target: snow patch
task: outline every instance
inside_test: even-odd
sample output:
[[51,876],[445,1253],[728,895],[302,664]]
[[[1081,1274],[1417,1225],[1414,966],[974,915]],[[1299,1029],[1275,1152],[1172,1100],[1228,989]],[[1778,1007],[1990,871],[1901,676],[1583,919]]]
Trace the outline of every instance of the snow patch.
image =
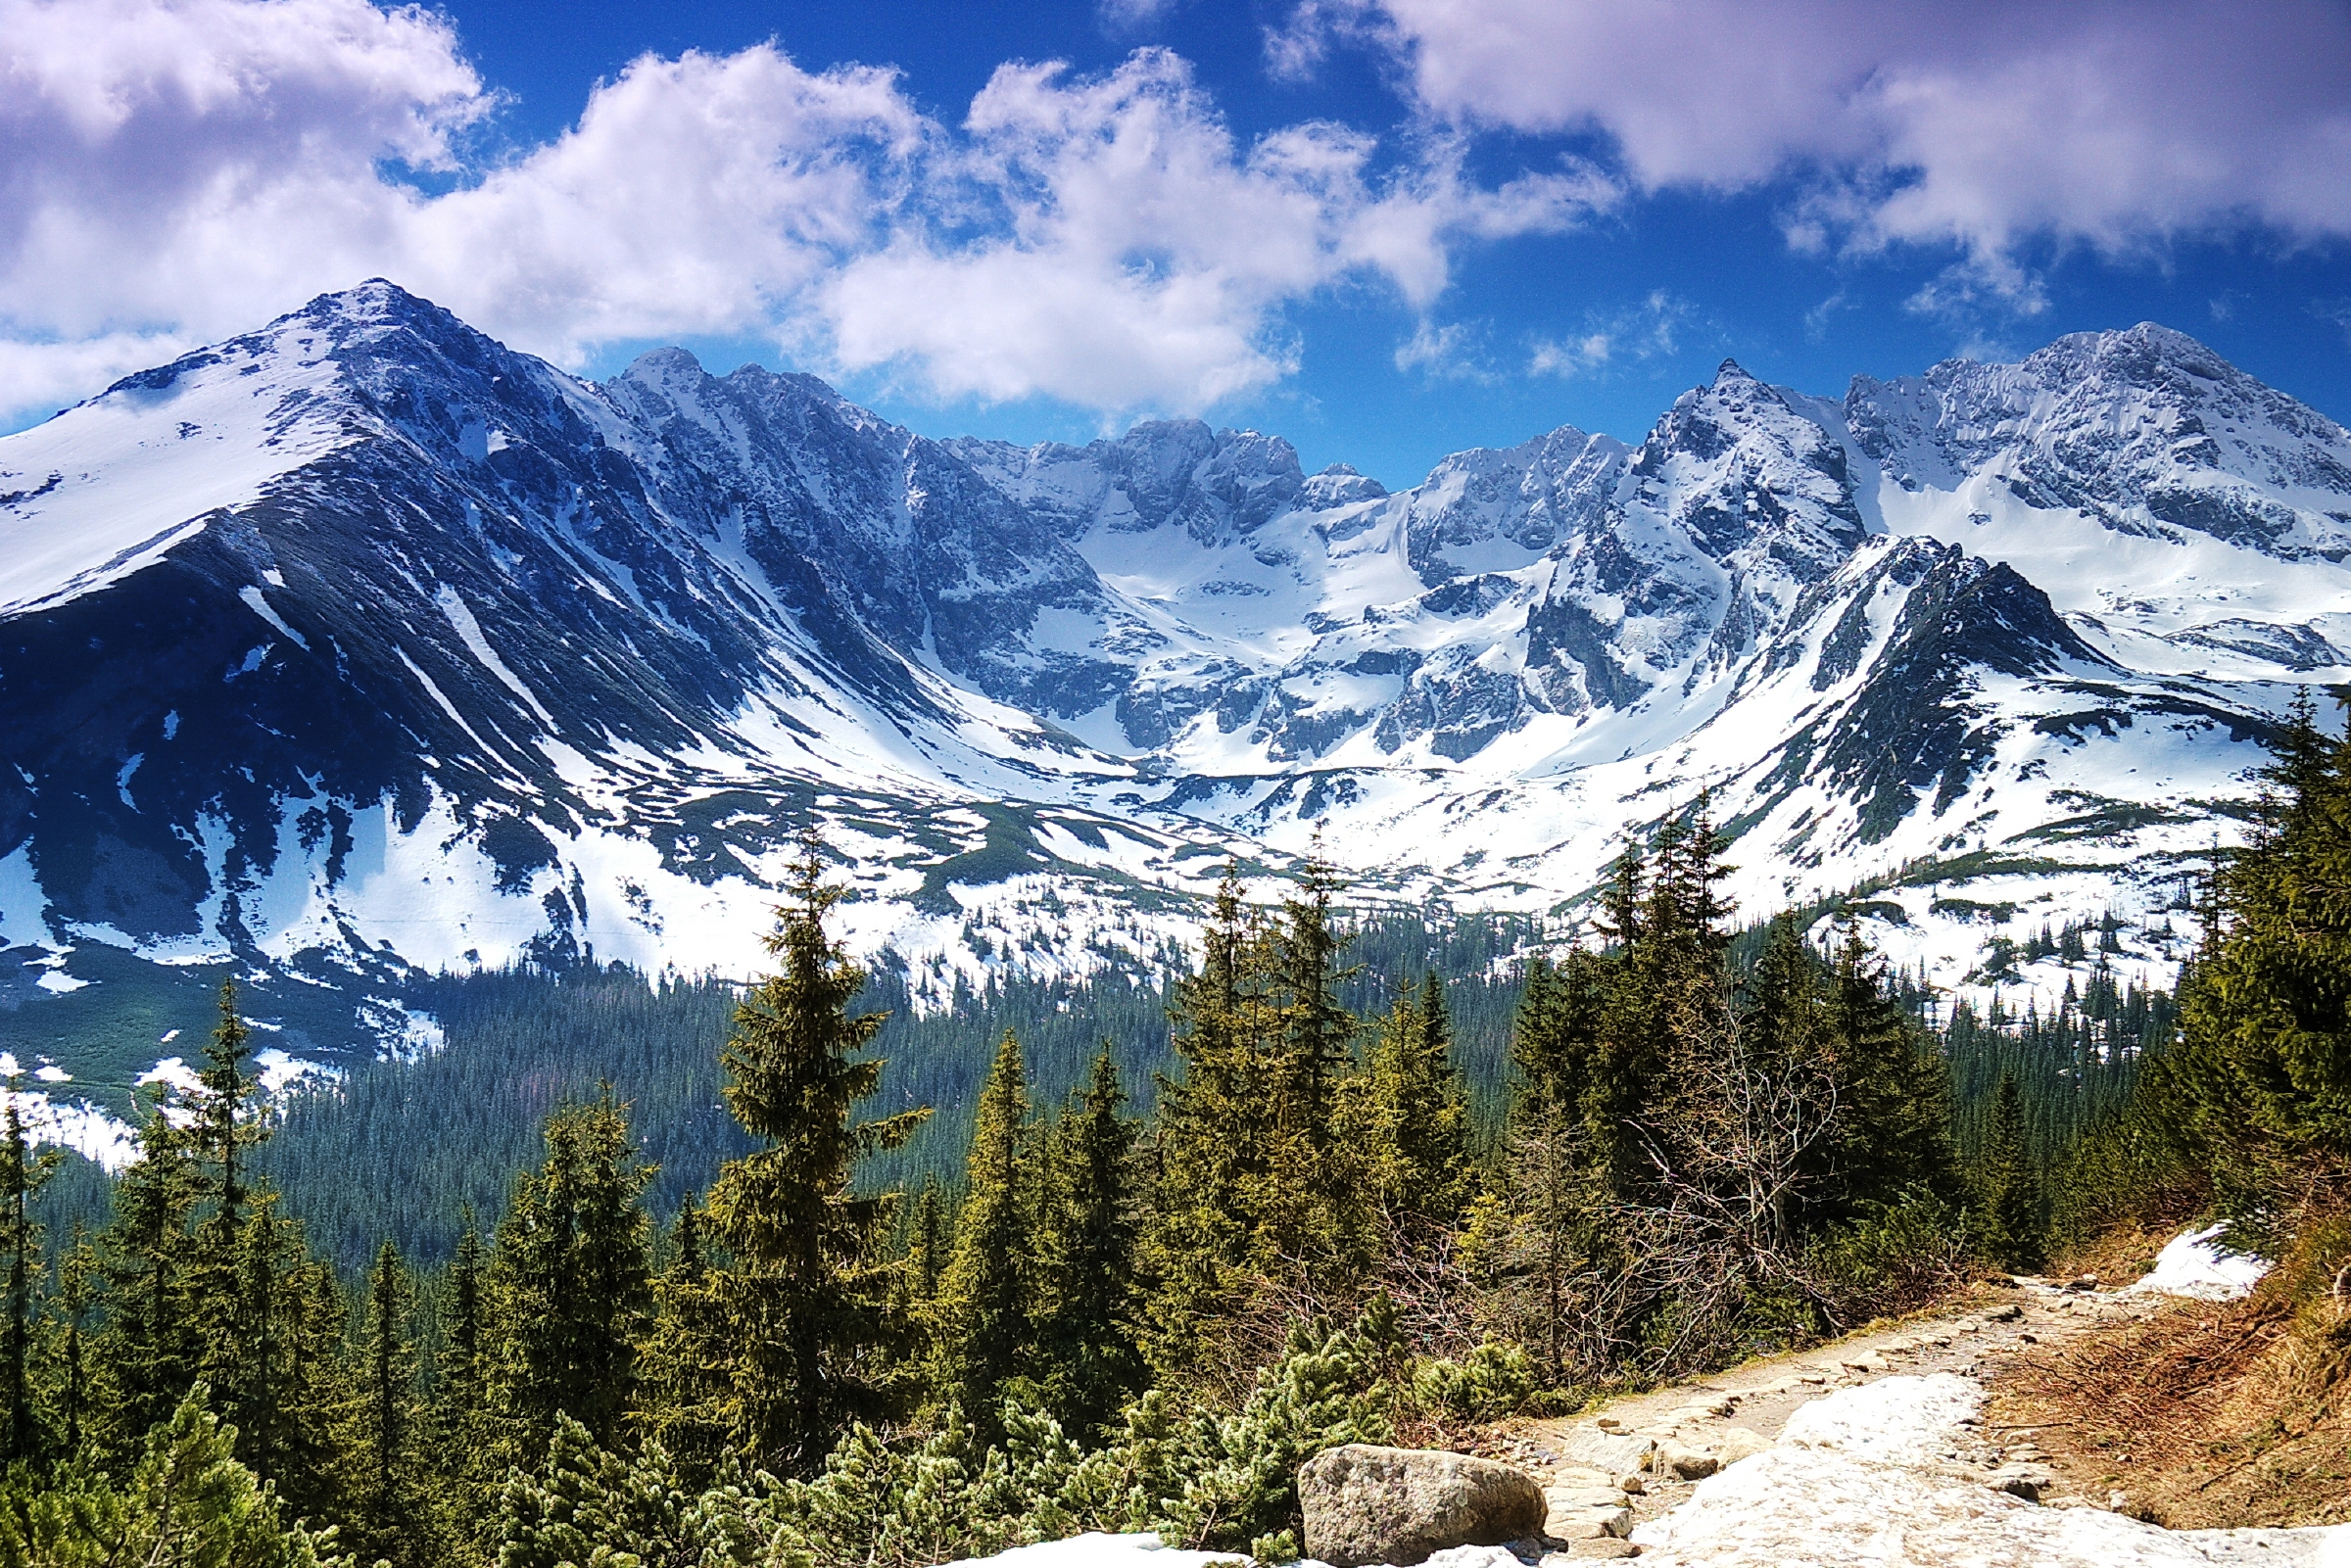
[[1781,1442],[1804,1448],[1839,1451],[1860,1459],[1893,1464],[1928,1463],[1948,1454],[1952,1448],[1951,1434],[1975,1416],[1983,1402],[1983,1389],[1971,1379],[1943,1373],[1920,1377],[1890,1377],[1825,1397],[1798,1408],[1783,1429]]
[[1203,1568],[1207,1565],[1246,1562],[1246,1554],[1198,1551],[1168,1547],[1156,1533],[1111,1535],[1093,1531],[1063,1540],[1013,1548],[989,1557],[960,1560],[949,1568],[970,1568],[981,1563],[996,1568]]
[[2267,1261],[2249,1255],[2229,1252],[2217,1244],[2227,1225],[2217,1224],[2198,1230],[2186,1232],[2169,1242],[2159,1254],[2154,1269],[2128,1289],[2133,1293],[2170,1295],[2216,1302],[2241,1299],[2249,1294],[2270,1266]]
[[1980,1384],[1948,1373],[1926,1377],[1894,1377],[1836,1393],[1798,1409],[1779,1445],[1702,1481],[1686,1503],[1632,1533],[1650,1568],[1887,1568],[1897,1563],[1932,1568],[2209,1568],[2216,1563],[2259,1560],[2284,1568],[2335,1568],[2351,1556],[2351,1528],[2176,1532],[2094,1507],[2045,1508],[1987,1486],[1982,1469],[1954,1462],[1984,1395]]

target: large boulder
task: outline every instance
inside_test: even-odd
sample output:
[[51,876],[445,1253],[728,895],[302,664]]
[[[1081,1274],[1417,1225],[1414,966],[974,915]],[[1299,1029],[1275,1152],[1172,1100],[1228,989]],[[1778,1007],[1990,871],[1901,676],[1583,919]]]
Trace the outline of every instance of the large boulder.
[[1459,1545],[1497,1545],[1540,1537],[1548,1510],[1543,1490],[1534,1478],[1509,1465],[1456,1452],[1350,1445],[1323,1451],[1301,1468],[1298,1483],[1304,1517],[1306,1555],[1338,1568],[1358,1568],[1369,1564],[1416,1565],[1438,1550]]

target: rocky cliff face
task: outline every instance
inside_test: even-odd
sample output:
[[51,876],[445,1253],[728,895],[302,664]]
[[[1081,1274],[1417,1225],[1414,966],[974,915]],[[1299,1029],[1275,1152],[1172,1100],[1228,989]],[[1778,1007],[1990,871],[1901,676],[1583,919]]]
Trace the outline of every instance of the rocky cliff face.
[[929,440],[886,423],[805,375],[708,374],[681,350],[654,353],[600,387],[509,351],[380,281],[140,377],[0,446],[0,933],[68,985],[76,942],[168,959],[229,953],[323,978],[571,954],[746,972],[795,826],[817,815],[870,866],[860,940],[978,965],[963,930],[978,909],[1050,892],[1065,913],[1028,919],[1030,961],[1085,964],[1181,932],[1186,900],[1229,848],[1295,853],[1325,821],[1325,849],[1388,893],[1573,911],[1624,832],[1697,797],[1739,835],[1737,894],[1751,915],[1857,885],[1890,946],[1960,978],[2001,922],[2125,915],[2121,958],[2160,970],[2174,952],[2166,911],[2187,861],[2240,816],[2264,736],[2298,687],[2351,677],[2351,435],[2159,326],[2066,338],[2014,366],[1956,361],[1826,400],[1765,385],[1728,362],[1634,447],[1566,427],[1514,448],[1461,452],[1398,495],[1342,466],[1308,476],[1279,438],[1170,420],[1081,447]]

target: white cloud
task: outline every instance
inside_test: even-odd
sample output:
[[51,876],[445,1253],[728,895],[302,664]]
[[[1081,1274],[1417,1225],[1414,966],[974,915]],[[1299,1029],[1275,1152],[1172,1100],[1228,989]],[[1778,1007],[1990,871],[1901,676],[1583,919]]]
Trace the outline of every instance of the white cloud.
[[[1580,169],[1522,179],[1495,191],[1472,188],[1460,172],[1458,148],[1435,145],[1398,175],[1375,176],[1372,139],[1325,121],[1288,127],[1241,147],[1194,84],[1186,63],[1166,51],[1143,50],[1101,79],[1073,79],[1061,65],[1002,67],[973,104],[961,152],[936,168],[926,201],[886,248],[846,262],[818,296],[834,357],[851,370],[898,365],[934,394],[1007,399],[1042,393],[1113,409],[1158,403],[1195,408],[1264,386],[1294,368],[1294,350],[1278,329],[1281,307],[1350,278],[1376,280],[1419,308],[1445,289],[1455,240],[1563,228],[1612,193]],[[986,236],[963,236],[977,218]]]
[[2124,252],[2177,235],[2255,223],[2301,238],[2351,235],[2351,11],[2331,0],[2093,0],[2054,7],[2036,0],[1985,0],[1961,7],[1932,0],[1306,0],[1271,51],[1275,69],[1308,69],[1332,36],[1367,39],[1401,59],[1422,108],[1454,122],[1605,136],[1639,186],[1739,190],[1794,176],[1811,192],[1791,223],[1791,239],[1864,248],[1898,242],[1957,243],[1982,260],[2036,235]]
[[1419,371],[1432,378],[1484,383],[1499,380],[1479,351],[1483,331],[1462,322],[1439,324],[1424,316],[1417,320],[1413,334],[1395,349],[1392,361],[1400,372]]
[[[1145,49],[1104,78],[1077,78],[1059,65],[1004,67],[955,128],[926,119],[883,69],[803,70],[774,47],[639,60],[594,91],[573,128],[500,163],[478,162],[469,135],[497,107],[442,14],[353,0],[0,0],[0,370],[15,412],[49,405],[156,352],[248,328],[321,292],[384,274],[520,347],[576,364],[602,345],[693,335],[771,336],[825,368],[875,370],[938,396],[1054,397],[1108,410],[1192,410],[1278,379],[1296,362],[1282,320],[1290,305],[1335,287],[1371,284],[1421,309],[1444,289],[1461,243],[1567,226],[1614,197],[1613,185],[1579,166],[1484,187],[1463,174],[1460,145],[1437,137],[1388,158],[1369,137],[1316,121],[1240,142],[1173,54]],[[387,164],[439,171],[436,195],[385,171]]]
[[1659,289],[1651,293],[1636,307],[1588,316],[1583,332],[1561,339],[1537,338],[1531,349],[1526,369],[1530,375],[1554,375],[1565,380],[1587,377],[1607,370],[1612,363],[1644,361],[1678,352],[1678,329],[1691,313],[1688,304]]

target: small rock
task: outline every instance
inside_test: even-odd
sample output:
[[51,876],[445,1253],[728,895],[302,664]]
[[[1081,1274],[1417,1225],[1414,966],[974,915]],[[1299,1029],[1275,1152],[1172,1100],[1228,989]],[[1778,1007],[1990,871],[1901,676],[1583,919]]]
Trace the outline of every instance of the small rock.
[[1574,1544],[1567,1554],[1570,1560],[1628,1558],[1638,1556],[1642,1548],[1629,1541],[1612,1538],[1598,1538]]
[[2054,1479],[2045,1471],[2017,1468],[2004,1466],[1992,1473],[1991,1483],[1994,1489],[2031,1502],[2039,1502],[2044,1491],[2050,1490]]
[[1548,1513],[1543,1492],[1533,1478],[1511,1466],[1462,1453],[1349,1445],[1319,1453],[1298,1471],[1307,1555],[1337,1568],[1359,1568],[1366,1564],[1417,1564],[1437,1550],[1459,1545],[1495,1545],[1543,1533]]
[[1655,1446],[1655,1439],[1580,1426],[1569,1430],[1559,1446],[1566,1458],[1572,1463],[1612,1475],[1644,1468]]
[[1547,1491],[1553,1488],[1600,1488],[1615,1486],[1617,1490],[1622,1490],[1613,1475],[1607,1471],[1581,1465],[1559,1467],[1546,1485]]
[[1769,1440],[1746,1428],[1732,1427],[1721,1434],[1719,1438],[1709,1445],[1722,1466],[1726,1467],[1767,1450],[1774,1445]]
[[1614,1484],[1618,1490],[1628,1495],[1637,1496],[1645,1494],[1647,1489],[1644,1479],[1636,1472],[1629,1472],[1614,1479]]
[[1652,1469],[1661,1475],[1669,1475],[1682,1480],[1699,1480],[1713,1475],[1721,1466],[1721,1461],[1713,1454],[1674,1442],[1659,1443],[1652,1462]]
[[1547,1541],[1569,1543],[1599,1539],[1617,1539],[1629,1534],[1632,1523],[1630,1508],[1619,1507],[1611,1510],[1574,1510],[1553,1513],[1546,1521],[1543,1533]]

